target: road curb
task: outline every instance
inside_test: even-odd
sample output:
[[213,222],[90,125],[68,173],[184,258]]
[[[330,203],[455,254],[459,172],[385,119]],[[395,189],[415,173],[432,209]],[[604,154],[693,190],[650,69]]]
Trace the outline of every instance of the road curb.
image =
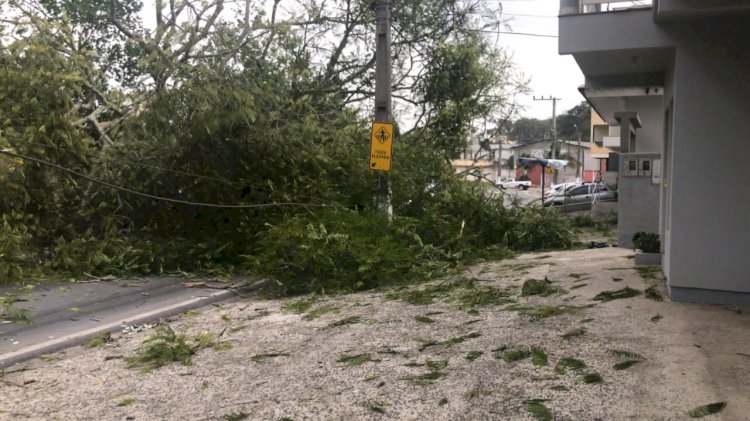
[[[79,345],[92,335],[107,332],[113,333],[121,330],[122,325],[137,325],[157,321],[165,317],[174,315],[236,297],[241,294],[234,290],[223,289],[206,296],[193,298],[143,313],[134,315],[117,321],[111,322],[72,334],[53,339],[0,355],[0,369],[5,369],[11,366],[45,354],[56,352],[68,348]],[[265,286],[268,282],[262,281],[241,289],[242,292],[252,292]]]

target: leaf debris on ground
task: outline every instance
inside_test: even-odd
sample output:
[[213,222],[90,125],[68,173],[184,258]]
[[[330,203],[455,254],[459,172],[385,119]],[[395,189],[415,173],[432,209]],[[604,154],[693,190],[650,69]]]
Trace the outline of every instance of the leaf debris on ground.
[[621,299],[631,298],[642,294],[642,292],[638,290],[633,289],[629,287],[624,288],[619,290],[613,291],[605,291],[598,294],[593,298],[593,300],[605,302]]
[[722,411],[727,405],[727,403],[722,401],[723,402],[717,402],[701,406],[688,411],[688,415],[692,418],[701,418],[709,415],[716,414]]
[[603,382],[603,379],[599,373],[595,373],[591,372],[593,373],[588,373],[584,374],[581,378],[581,382],[584,384],[592,384],[599,383]]
[[569,370],[580,370],[585,368],[588,366],[581,360],[576,358],[570,357],[565,357],[560,360],[555,366],[555,371],[560,374],[565,374]]
[[568,340],[573,338],[578,337],[585,335],[586,331],[586,329],[582,328],[574,328],[576,329],[572,329],[561,335],[561,338],[566,339]]
[[344,326],[348,325],[357,324],[361,322],[361,318],[358,316],[351,316],[331,323],[326,326],[326,328],[332,328]]
[[374,361],[371,354],[367,353],[360,353],[362,354],[347,355],[343,355],[336,361],[340,363],[345,363],[350,366],[359,366],[371,361]]
[[272,358],[281,357],[286,357],[290,355],[289,353],[283,352],[270,352],[268,353],[256,354],[251,357],[251,360],[257,363],[260,363]]
[[528,412],[531,413],[534,418],[541,421],[552,421],[553,417],[551,411],[542,403],[548,401],[548,399],[531,399],[524,401],[524,403]]

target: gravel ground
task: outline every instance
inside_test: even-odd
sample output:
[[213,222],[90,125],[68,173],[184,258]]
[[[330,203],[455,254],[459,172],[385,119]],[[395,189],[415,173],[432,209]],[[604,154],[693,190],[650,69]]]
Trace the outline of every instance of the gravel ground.
[[[133,356],[152,330],[120,336],[99,349],[75,348],[9,369],[0,380],[0,419],[78,420],[155,419],[176,420],[215,419],[296,420],[347,419],[452,420],[534,420],[527,401],[540,398],[556,420],[688,420],[687,411],[712,402],[727,401],[726,410],[707,419],[750,420],[750,318],[746,309],[657,301],[641,296],[604,302],[591,300],[599,293],[629,287],[642,291],[651,286],[665,294],[659,280],[645,280],[633,269],[632,252],[613,248],[518,256],[512,260],[478,264],[458,278],[475,280],[468,288],[456,288],[434,298],[433,304],[411,304],[382,292],[329,297],[316,301],[305,314],[293,314],[281,308],[297,300],[245,300],[207,308],[196,314],[187,314],[169,322],[175,330],[192,336],[205,331],[232,345],[228,350],[199,349],[191,365],[172,364],[147,373],[126,367],[125,359]],[[519,297],[523,280],[546,278],[565,291],[547,296]],[[544,348],[549,364],[536,366],[530,357],[509,363],[502,358],[503,352],[522,346]],[[508,296],[488,305],[470,307],[462,296],[490,286]],[[570,313],[536,320],[529,315],[543,305],[583,307]],[[628,358],[611,354],[614,349],[640,354],[645,360],[619,371],[612,367]],[[587,368],[559,373],[554,366],[566,356],[582,360]],[[603,381],[587,385],[581,379],[586,374],[599,373]],[[562,334],[580,328],[582,335],[564,339]],[[313,319],[309,316],[325,306],[332,310]],[[446,287],[456,278],[431,284]],[[351,364],[342,359],[359,355]]]

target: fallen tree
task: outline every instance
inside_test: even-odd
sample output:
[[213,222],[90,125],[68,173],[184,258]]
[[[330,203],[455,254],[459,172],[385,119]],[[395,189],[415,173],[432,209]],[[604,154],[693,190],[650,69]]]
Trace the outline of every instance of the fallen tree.
[[370,53],[373,18],[368,2],[341,0],[334,2],[300,1],[282,11],[277,0],[269,10],[246,0],[236,20],[227,19],[225,0],[156,1],[155,28],[143,26],[138,1],[7,0],[0,3],[4,18],[0,50],[0,148],[7,153],[0,158],[0,255],[5,263],[0,280],[115,274],[156,274],[179,271],[223,273],[248,271],[276,278],[287,293],[311,290],[354,290],[433,276],[483,254],[505,255],[507,250],[570,246],[569,227],[553,214],[533,209],[507,208],[500,199],[487,197],[482,187],[457,178],[447,162],[478,130],[503,124],[515,111],[514,95],[525,88],[508,57],[477,34],[486,24],[471,1],[430,2],[419,0],[402,1],[395,12],[395,92],[404,113],[415,113],[413,128],[401,132],[393,178],[396,219],[391,225],[370,210],[375,179],[366,166],[367,104],[372,95],[373,61]]

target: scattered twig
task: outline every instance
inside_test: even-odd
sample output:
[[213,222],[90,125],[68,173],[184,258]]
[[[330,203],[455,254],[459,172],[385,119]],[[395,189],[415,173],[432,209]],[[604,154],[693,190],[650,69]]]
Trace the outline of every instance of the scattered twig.
[[5,379],[0,379],[0,383],[5,384],[10,386],[14,386],[19,388],[23,388],[24,386],[24,385],[16,383],[13,382]]

